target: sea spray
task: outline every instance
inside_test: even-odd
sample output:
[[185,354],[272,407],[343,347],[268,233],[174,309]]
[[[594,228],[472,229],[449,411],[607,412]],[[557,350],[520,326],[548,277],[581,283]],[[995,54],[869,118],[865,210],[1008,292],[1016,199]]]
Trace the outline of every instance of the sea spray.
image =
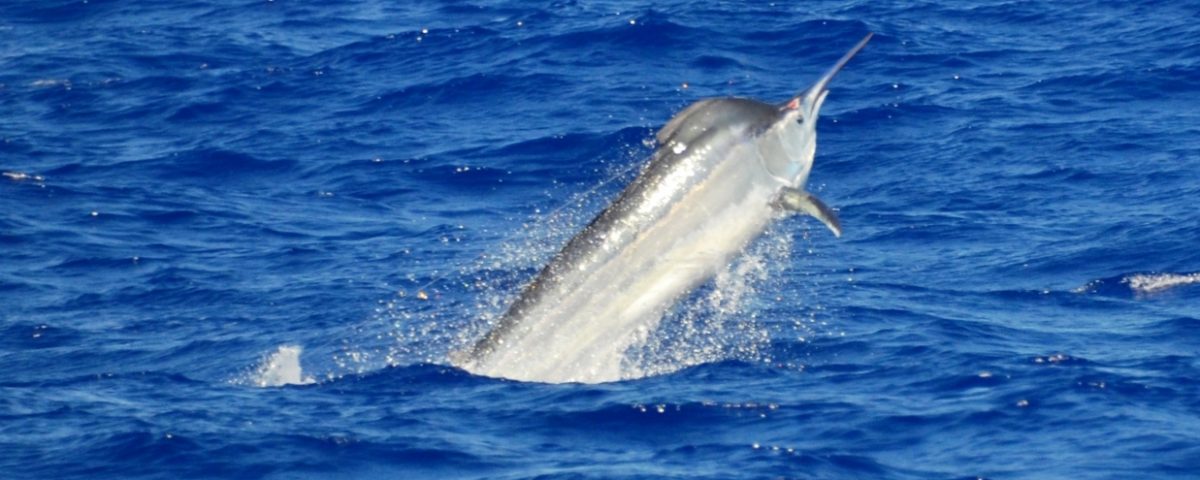
[[297,345],[281,345],[277,350],[263,358],[256,369],[251,373],[246,383],[259,387],[276,387],[288,385],[299,385],[315,383],[314,377],[304,375],[299,358],[304,349]]
[[446,365],[450,353],[472,342],[487,331],[541,266],[617,194],[637,173],[637,167],[649,152],[639,143],[622,147],[615,158],[596,160],[598,176],[603,179],[588,185],[554,180],[544,187],[529,216],[507,216],[504,223],[519,226],[503,231],[457,228],[435,240],[441,243],[463,244],[471,254],[449,265],[423,264],[404,272],[402,281],[391,285],[395,290],[392,296],[380,300],[368,319],[352,327],[332,356],[333,368],[323,376],[334,379],[348,374],[361,374],[387,367],[421,363]]
[[[543,194],[548,198],[569,198],[559,208],[539,209],[513,233],[503,237],[495,232],[458,231],[454,241],[481,242],[478,256],[440,274],[409,275],[404,287],[398,288],[394,297],[381,300],[371,320],[358,325],[333,358],[336,372],[331,377],[369,372],[384,367],[419,363],[444,364],[450,353],[470,345],[491,328],[537,271],[635,176],[645,151],[630,148],[622,162],[607,162],[604,179],[589,189],[554,181]],[[713,278],[669,309],[661,323],[639,332],[620,362],[620,379],[630,379],[669,373],[695,365],[732,359],[750,362],[771,362],[768,346],[773,335],[802,336],[810,335],[817,306],[805,306],[810,312],[808,320],[764,322],[761,317],[765,302],[781,299],[778,273],[790,263],[793,233],[803,222],[792,219],[776,223]]]

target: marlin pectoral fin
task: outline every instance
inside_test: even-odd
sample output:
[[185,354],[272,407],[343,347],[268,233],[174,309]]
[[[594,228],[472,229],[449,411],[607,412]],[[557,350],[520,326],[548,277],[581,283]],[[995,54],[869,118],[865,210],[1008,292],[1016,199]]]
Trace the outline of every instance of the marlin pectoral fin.
[[780,207],[794,212],[807,214],[821,221],[838,237],[843,233],[836,213],[815,196],[808,192],[792,188],[784,188],[781,193],[776,203]]

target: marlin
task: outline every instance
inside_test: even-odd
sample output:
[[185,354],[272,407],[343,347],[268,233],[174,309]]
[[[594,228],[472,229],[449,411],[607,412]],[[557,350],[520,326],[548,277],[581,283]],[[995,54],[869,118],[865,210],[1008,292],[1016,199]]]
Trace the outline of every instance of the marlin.
[[658,147],[640,173],[611,204],[565,245],[525,288],[484,337],[451,357],[455,365],[477,374],[525,381],[590,383],[620,380],[632,376],[621,367],[626,350],[644,340],[670,308],[689,292],[713,277],[782,214],[799,213],[815,217],[840,238],[843,229],[834,211],[805,189],[815,155],[817,119],[832,78],[867,44],[873,34],[866,35],[810,87],[778,105],[742,98],[717,98],[698,101],[674,116],[656,133]]

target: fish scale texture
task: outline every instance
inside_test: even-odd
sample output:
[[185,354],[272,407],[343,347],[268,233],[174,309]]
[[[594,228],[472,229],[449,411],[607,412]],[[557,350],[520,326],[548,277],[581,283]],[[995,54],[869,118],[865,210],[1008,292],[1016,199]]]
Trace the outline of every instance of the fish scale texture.
[[[1196,478],[1200,471],[1200,219],[1200,4],[1196,2],[704,2],[503,2],[51,0],[0,4],[0,478],[860,478],[899,479],[954,478]],[[629,358],[630,380],[595,385],[526,383],[474,376],[448,365],[447,353],[479,337],[545,261],[619,192],[653,151],[655,130],[693,101],[725,95],[780,102],[805,87],[868,31],[876,36],[836,79],[823,109],[811,188],[839,213],[846,234],[837,240],[812,218],[783,218],[734,265],[682,302]]]

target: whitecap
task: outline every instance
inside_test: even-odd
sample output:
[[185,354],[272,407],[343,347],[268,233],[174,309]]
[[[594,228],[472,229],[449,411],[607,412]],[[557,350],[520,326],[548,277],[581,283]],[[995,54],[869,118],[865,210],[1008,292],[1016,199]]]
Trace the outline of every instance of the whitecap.
[[1130,289],[1138,293],[1153,293],[1180,286],[1200,283],[1200,273],[1181,274],[1173,273],[1158,273],[1154,274],[1138,274],[1128,275],[1123,278],[1121,282],[1128,285]]

